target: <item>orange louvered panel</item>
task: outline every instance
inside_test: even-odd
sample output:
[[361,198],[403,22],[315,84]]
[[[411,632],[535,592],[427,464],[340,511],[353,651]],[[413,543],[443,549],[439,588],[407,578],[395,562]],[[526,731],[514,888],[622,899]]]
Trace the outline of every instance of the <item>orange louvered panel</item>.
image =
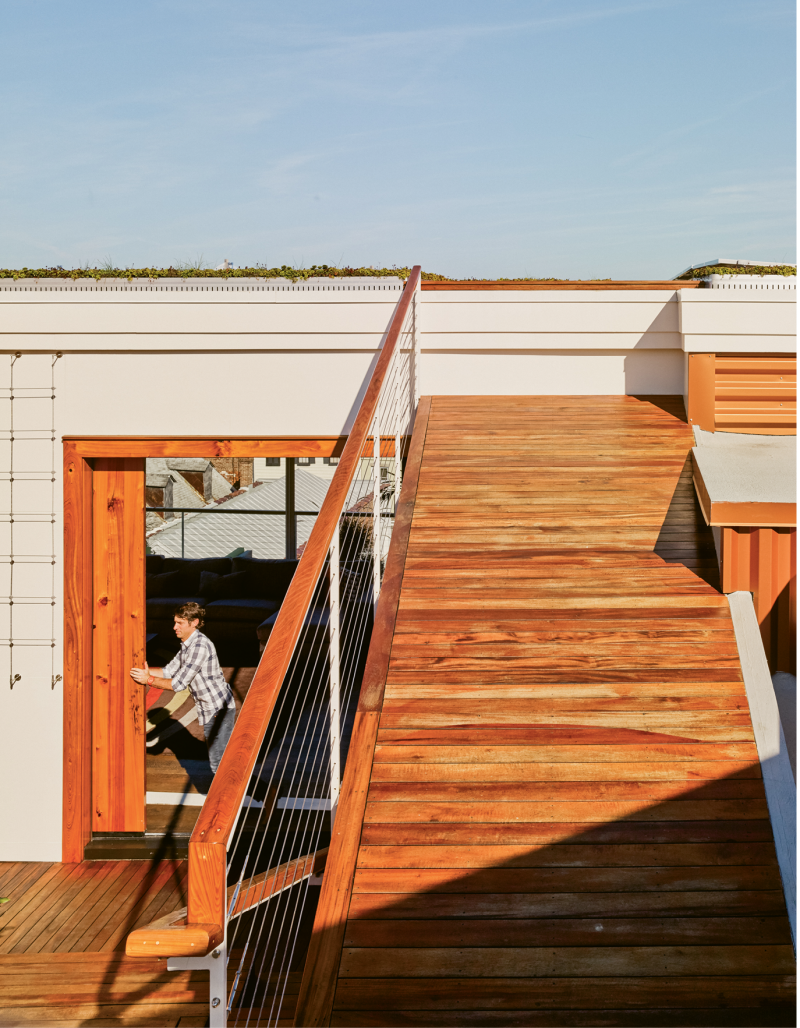
[[715,360],[715,430],[756,434],[796,434],[796,357],[767,357],[717,356]]
[[722,527],[722,586],[725,593],[742,590],[752,592],[766,654],[772,674],[779,671],[795,673],[796,663],[796,528],[783,528]]

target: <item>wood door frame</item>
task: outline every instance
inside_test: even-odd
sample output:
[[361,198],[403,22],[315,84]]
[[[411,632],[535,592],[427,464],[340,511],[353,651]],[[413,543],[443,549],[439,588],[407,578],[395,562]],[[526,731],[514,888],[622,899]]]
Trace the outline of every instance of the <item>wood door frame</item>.
[[92,632],[93,460],[100,457],[127,458],[165,457],[323,457],[340,456],[348,436],[293,436],[219,438],[203,436],[168,437],[156,436],[63,436],[64,568],[63,757],[62,810],[62,862],[69,863],[81,861],[92,834],[92,703],[93,657]]

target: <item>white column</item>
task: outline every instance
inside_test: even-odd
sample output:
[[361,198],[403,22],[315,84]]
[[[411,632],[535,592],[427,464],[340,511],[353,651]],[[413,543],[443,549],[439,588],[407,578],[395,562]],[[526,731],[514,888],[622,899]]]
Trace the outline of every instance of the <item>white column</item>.
[[340,632],[341,625],[340,602],[340,548],[339,525],[337,524],[330,548],[329,573],[330,577],[329,608],[330,685],[330,774],[331,828],[335,818],[340,790],[341,775],[340,716]]

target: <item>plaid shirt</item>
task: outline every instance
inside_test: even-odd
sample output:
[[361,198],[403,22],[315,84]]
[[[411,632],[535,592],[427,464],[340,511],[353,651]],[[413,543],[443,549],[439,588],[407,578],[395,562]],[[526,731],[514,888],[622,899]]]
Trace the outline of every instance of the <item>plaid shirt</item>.
[[188,688],[191,692],[197,708],[199,723],[203,726],[209,723],[224,706],[235,709],[235,703],[231,689],[222,673],[213,643],[203,633],[196,629],[188,639],[182,642],[180,651],[163,669],[163,677],[171,679],[173,691],[178,692]]

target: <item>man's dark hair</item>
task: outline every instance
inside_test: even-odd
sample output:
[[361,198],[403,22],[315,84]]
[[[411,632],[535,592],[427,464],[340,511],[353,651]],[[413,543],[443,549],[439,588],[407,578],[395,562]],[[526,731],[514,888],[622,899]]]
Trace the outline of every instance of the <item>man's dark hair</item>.
[[174,616],[185,619],[190,622],[195,620],[199,620],[198,628],[202,628],[204,624],[205,609],[195,602],[188,602],[178,607],[174,610]]

